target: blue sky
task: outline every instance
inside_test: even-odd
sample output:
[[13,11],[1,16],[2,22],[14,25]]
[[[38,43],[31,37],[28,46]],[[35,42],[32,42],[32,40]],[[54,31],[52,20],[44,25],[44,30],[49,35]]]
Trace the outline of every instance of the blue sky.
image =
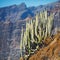
[[0,7],[11,6],[9,5],[17,4],[18,5],[24,2],[28,7],[31,6],[35,6],[42,5],[53,2],[57,1],[59,0],[0,0]]

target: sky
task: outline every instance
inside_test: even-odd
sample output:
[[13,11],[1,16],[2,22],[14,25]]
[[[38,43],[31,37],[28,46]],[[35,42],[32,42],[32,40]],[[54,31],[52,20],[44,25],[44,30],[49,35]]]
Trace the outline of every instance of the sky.
[[27,7],[31,6],[35,6],[47,4],[52,2],[59,1],[57,0],[0,0],[0,7],[4,7],[16,4],[17,5],[22,4],[20,3],[24,3],[28,6]]

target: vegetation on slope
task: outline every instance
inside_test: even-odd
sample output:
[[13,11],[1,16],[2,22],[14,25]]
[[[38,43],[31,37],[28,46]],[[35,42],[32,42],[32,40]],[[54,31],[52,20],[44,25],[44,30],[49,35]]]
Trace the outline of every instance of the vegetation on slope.
[[26,30],[24,31],[23,27],[22,30],[21,38],[20,47],[20,51],[21,55],[19,56],[24,57],[25,60],[27,60],[27,59],[30,55],[34,54],[34,52],[38,50],[42,45],[40,44],[43,44],[43,41],[46,40],[47,37],[51,37],[52,36],[51,32],[52,34],[53,22],[53,17],[54,19],[52,12],[51,14],[46,11],[43,11],[38,14],[36,16],[34,20],[30,20],[29,22],[26,22]]
[[[50,43],[47,42],[48,44],[47,46],[43,47],[41,49],[39,49],[39,51],[35,52],[35,54],[31,56],[28,60],[60,60],[60,32],[59,32],[52,37],[52,39],[49,38],[45,40],[45,42],[44,43],[46,44],[46,40],[48,41],[52,41]],[[52,40],[53,39],[53,40]]]

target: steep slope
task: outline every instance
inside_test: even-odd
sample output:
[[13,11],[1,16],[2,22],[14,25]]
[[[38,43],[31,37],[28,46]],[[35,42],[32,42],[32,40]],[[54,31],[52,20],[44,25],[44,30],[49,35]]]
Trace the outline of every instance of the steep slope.
[[[47,46],[41,48],[40,49],[39,51],[35,52],[36,53],[29,58],[29,60],[60,60],[60,32],[59,32],[53,37],[53,40],[50,39],[49,41],[49,38],[48,39],[49,42],[51,40],[51,42]],[[44,42],[46,44],[46,42]],[[48,42],[47,42],[48,43]]]

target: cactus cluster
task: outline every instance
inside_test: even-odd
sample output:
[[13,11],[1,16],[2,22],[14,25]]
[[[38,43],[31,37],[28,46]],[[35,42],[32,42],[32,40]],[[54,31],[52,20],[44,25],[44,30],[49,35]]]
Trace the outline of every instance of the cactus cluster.
[[[42,40],[45,40],[47,36],[48,37],[48,36],[51,36],[52,28],[53,27],[53,14],[52,13],[49,16],[47,11],[43,11],[37,14],[36,13],[35,20],[29,20],[29,22],[26,22],[26,30],[24,32],[22,27],[21,40],[20,40],[20,51],[21,51],[21,56],[24,56],[24,55],[27,51],[29,56],[30,55],[32,51],[33,50],[34,53],[34,50],[32,49],[32,46],[34,42],[36,44],[36,49],[38,49],[39,46],[38,44],[40,44],[42,42]],[[25,53],[24,52],[25,52]],[[24,54],[23,53],[24,53]]]

